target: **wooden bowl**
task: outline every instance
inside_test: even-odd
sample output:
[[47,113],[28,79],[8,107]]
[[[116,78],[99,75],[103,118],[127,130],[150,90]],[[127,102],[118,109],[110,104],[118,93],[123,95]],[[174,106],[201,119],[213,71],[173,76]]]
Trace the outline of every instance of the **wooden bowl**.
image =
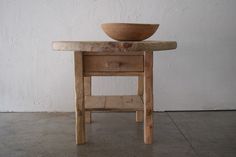
[[159,24],[145,24],[127,23],[105,23],[101,25],[101,26],[104,32],[111,38],[115,40],[122,41],[141,41],[146,39],[153,35],[155,33],[159,26]]

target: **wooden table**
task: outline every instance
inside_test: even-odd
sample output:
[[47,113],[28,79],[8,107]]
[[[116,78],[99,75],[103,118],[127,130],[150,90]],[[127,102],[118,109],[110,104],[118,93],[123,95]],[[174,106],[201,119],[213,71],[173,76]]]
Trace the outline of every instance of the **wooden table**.
[[[60,51],[74,51],[75,79],[76,105],[75,116],[76,114],[76,144],[82,144],[86,143],[85,122],[91,123],[91,111],[136,111],[136,122],[142,122],[144,118],[144,144],[151,144],[153,137],[153,120],[152,116],[153,110],[153,51],[158,51],[174,49],[178,46],[175,41],[153,41],[131,42],[101,41],[55,41],[53,44],[53,49]],[[91,76],[138,76],[138,86],[137,95],[129,96],[91,96]]]

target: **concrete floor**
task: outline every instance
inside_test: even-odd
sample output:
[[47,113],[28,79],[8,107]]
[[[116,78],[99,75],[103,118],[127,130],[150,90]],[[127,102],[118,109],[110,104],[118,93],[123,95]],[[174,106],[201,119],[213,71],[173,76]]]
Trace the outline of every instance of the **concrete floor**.
[[87,144],[79,146],[75,145],[74,124],[74,113],[0,113],[0,157],[73,157],[77,156],[82,157],[142,157],[147,157],[151,156],[160,157],[236,157],[236,111],[216,112],[166,112],[154,114],[154,143],[151,145],[145,145],[143,142],[143,132],[142,123],[135,123],[135,113],[93,113],[94,123],[86,125],[87,133]]

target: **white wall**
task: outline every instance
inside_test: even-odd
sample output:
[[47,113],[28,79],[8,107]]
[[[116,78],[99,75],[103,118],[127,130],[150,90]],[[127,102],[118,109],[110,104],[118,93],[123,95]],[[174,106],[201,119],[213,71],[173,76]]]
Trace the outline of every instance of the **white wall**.
[[[193,110],[216,109],[236,109],[236,15],[236,0],[118,0],[36,0],[0,0],[0,111],[73,111],[74,107],[73,57],[71,52],[56,52],[51,50],[51,41],[56,40],[109,40],[99,27],[102,22],[127,22],[160,23],[159,31],[150,39],[167,40],[175,40],[179,43],[177,50],[167,51],[160,53],[155,53],[154,76],[154,90],[155,110]],[[104,79],[96,78],[93,82],[93,94],[135,94],[137,79],[131,78]]]

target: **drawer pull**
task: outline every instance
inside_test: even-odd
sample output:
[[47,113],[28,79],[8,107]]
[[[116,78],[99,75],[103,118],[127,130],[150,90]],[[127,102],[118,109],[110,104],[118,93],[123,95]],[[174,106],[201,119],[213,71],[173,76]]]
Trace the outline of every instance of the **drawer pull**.
[[113,55],[115,56],[110,55],[106,56],[107,55],[84,55],[83,58],[84,73],[91,72],[143,72],[143,63],[144,57],[140,55],[139,56],[125,55]]
[[111,62],[106,62],[106,67],[109,68],[120,68],[121,64],[123,63],[119,62],[109,61]]

